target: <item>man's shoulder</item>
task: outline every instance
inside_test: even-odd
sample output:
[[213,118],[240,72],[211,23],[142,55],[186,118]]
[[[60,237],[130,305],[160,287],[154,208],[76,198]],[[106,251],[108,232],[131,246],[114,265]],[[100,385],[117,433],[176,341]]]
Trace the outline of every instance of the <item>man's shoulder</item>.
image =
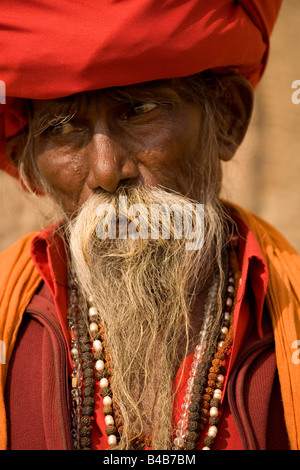
[[0,256],[4,255],[8,253],[11,253],[17,250],[21,250],[21,251],[28,246],[30,246],[32,241],[40,232],[34,231],[35,232],[30,232],[25,234],[16,241],[15,241],[10,245],[6,248],[0,252]]
[[31,243],[37,233],[33,232],[26,235],[21,238],[15,243],[1,253],[0,254],[0,330],[4,335],[3,328],[10,325],[5,323],[5,318],[10,318],[13,326],[20,312],[22,313],[41,281],[41,277],[35,265],[31,256]]
[[33,239],[37,236],[39,232],[32,232],[22,236],[19,240],[18,240],[0,253],[0,262],[1,270],[6,268],[10,265],[16,264],[20,259],[20,262],[28,262],[31,257],[31,246]]
[[273,247],[273,249],[278,249],[282,251],[286,251],[291,254],[295,255],[297,259],[299,255],[295,249],[282,233],[267,221],[261,217],[247,210],[236,204],[231,203],[225,203],[229,211],[239,217],[243,221],[253,233],[256,238],[263,249]]

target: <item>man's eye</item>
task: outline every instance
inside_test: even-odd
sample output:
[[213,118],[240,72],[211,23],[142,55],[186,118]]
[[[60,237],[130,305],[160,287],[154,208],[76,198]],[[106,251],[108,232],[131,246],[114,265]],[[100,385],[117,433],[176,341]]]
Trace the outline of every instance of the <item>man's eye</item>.
[[146,114],[150,112],[158,107],[157,103],[153,102],[148,102],[142,103],[144,102],[141,102],[137,103],[133,103],[130,107],[130,108],[125,111],[123,116],[121,117],[124,119],[128,119],[132,118]]
[[67,123],[63,123],[53,126],[50,131],[52,135],[57,136],[65,135],[70,133],[76,131],[77,129],[74,125],[69,122],[65,122]]
[[142,103],[135,105],[134,104],[133,110],[136,114],[140,115],[141,114],[145,114],[151,111],[156,108],[157,108],[157,104],[153,102],[145,102],[147,103]]

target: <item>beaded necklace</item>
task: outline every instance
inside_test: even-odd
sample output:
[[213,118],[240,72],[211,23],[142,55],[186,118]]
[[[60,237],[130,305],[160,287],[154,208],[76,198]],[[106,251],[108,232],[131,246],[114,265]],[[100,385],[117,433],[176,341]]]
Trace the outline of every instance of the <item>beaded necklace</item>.
[[[68,322],[71,340],[70,347],[73,368],[71,384],[72,408],[72,433],[74,449],[90,450],[91,446],[91,426],[94,404],[95,378],[99,380],[100,394],[103,399],[103,410],[109,447],[115,447],[122,434],[122,417],[119,409],[113,397],[110,386],[113,367],[105,337],[105,328],[97,311],[93,304],[93,299],[89,299],[87,304],[80,298],[75,278],[71,276],[70,283],[70,299],[68,313]],[[213,318],[214,304],[218,286],[218,277],[214,281],[207,298],[202,329],[199,336],[199,341],[195,349],[190,375],[188,381],[180,418],[176,427],[172,450],[196,450],[199,438],[208,421],[209,426],[202,450],[211,450],[218,431],[219,413],[225,376],[224,362],[233,340],[233,315],[235,294],[239,277],[238,267],[234,249],[237,242],[236,236],[232,236],[229,246],[229,257],[232,271],[228,273],[227,293],[224,304],[223,316],[215,351],[207,347],[208,337],[208,325]],[[150,436],[142,436],[135,441],[138,448],[152,445]],[[88,307],[88,326],[84,319]]]
[[[229,274],[227,290],[227,295],[217,347],[217,351],[214,355],[208,372],[207,379],[205,379],[205,356],[207,349],[207,331],[204,327],[200,335],[200,342],[196,347],[190,372],[183,404],[181,408],[182,412],[176,428],[173,450],[191,450],[196,449],[199,438],[199,434],[202,432],[209,416],[209,424],[211,425],[208,431],[208,438],[216,437],[219,411],[218,410],[222,396],[222,390],[224,379],[224,373],[223,362],[232,342],[232,317],[231,312],[233,304],[234,289],[235,281],[231,271]],[[208,324],[212,316],[212,307],[211,298],[208,301],[203,323]],[[205,451],[213,444],[211,440],[206,439],[206,444]],[[211,296],[216,292],[216,284],[211,290]]]

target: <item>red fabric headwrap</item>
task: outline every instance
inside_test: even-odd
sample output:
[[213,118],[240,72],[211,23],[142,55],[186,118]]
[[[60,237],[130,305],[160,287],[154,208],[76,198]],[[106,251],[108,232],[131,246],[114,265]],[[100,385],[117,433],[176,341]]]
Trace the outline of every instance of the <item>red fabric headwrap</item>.
[[266,65],[269,48],[269,38],[281,5],[281,0],[137,0],[32,0],[28,2],[3,0],[1,4],[0,25],[0,79],[6,84],[7,104],[0,104],[0,167],[16,176],[16,172],[5,154],[5,140],[19,131],[25,123],[22,113],[22,98],[48,99],[61,97],[84,91],[144,82],[159,79],[192,75],[207,69],[230,67],[248,79],[254,88],[258,82]]

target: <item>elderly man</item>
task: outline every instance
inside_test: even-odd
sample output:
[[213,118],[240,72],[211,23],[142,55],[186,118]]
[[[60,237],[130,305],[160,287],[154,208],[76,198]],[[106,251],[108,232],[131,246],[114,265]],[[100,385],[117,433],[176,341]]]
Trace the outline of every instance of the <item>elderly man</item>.
[[170,1],[144,0],[117,2],[111,0],[64,3],[43,1],[30,5],[17,1],[2,8],[3,18],[1,79],[7,84],[7,103],[1,108],[3,131],[1,167],[19,179],[29,191],[50,194],[57,203],[59,220],[54,226],[25,237],[1,255],[0,332],[7,349],[7,362],[1,366],[1,447],[9,449],[158,449],[166,450],[227,449],[300,449],[299,366],[292,358],[292,344],[299,339],[299,259],[287,242],[269,225],[239,208],[220,200],[221,162],[230,160],[245,135],[253,106],[253,90],[265,68],[270,34],[280,6],[280,0],[263,3],[256,0]]

